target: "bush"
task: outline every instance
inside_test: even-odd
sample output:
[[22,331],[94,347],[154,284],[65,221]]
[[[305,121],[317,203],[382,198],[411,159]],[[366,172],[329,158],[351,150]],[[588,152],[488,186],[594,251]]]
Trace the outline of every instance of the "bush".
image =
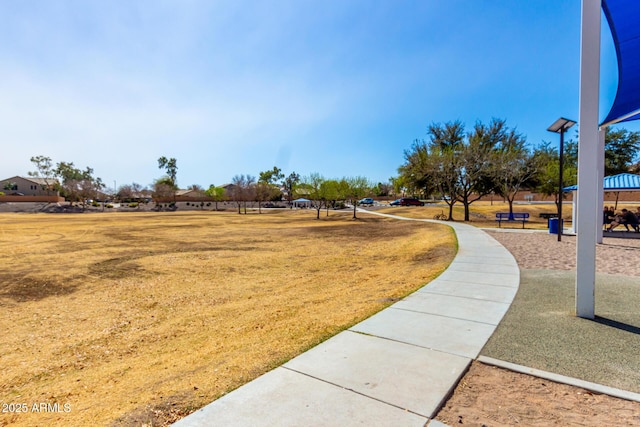
[[105,207],[108,208],[112,208],[115,207],[111,204],[106,204]]
[[138,207],[138,203],[129,203],[128,206],[130,208],[136,208]]
[[97,201],[93,201],[91,204],[91,206],[95,207],[99,207],[99,203]]

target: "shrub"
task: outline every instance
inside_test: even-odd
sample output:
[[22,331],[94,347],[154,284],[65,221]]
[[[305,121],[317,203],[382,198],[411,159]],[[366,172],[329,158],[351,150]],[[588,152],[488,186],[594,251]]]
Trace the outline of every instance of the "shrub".
[[105,207],[108,208],[112,208],[115,207],[111,204],[106,204]]
[[95,207],[99,207],[99,203],[97,201],[93,201],[91,204],[91,206]]
[[138,207],[138,203],[129,203],[128,206],[130,208],[136,208]]

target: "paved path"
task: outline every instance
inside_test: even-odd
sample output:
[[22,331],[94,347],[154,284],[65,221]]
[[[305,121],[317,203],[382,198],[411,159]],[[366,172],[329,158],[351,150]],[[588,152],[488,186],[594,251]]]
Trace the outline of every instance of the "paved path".
[[[178,427],[209,426],[355,426],[424,426],[430,421],[482,348],[510,306],[519,286],[519,269],[513,256],[494,239],[481,230],[465,224],[444,223],[453,227],[457,235],[459,248],[457,255],[447,270],[437,278],[408,297],[208,405],[174,424]],[[434,421],[430,426],[443,425]]]

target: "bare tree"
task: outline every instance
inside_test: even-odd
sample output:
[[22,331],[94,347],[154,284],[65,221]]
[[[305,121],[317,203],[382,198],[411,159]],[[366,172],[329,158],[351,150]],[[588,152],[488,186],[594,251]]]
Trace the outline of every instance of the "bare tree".
[[242,175],[237,175],[232,178],[232,192],[231,197],[238,207],[238,214],[242,213],[240,208],[244,207],[244,214],[248,213],[246,207],[248,201],[255,200],[255,177],[248,175],[240,174]]

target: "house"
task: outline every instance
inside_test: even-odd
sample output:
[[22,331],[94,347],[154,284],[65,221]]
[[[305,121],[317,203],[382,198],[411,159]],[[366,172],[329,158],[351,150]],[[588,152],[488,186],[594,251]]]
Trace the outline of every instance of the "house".
[[187,189],[185,190],[178,190],[174,193],[177,197],[192,198],[202,198],[207,196],[203,190],[191,189]]
[[59,195],[55,189],[55,187],[58,182],[55,178],[47,178],[25,177],[15,176],[7,179],[0,180],[0,192],[2,192],[6,195],[43,196]]
[[222,188],[225,190],[226,194],[233,194],[233,192],[239,187],[236,185],[231,183],[227,183],[220,186]]

